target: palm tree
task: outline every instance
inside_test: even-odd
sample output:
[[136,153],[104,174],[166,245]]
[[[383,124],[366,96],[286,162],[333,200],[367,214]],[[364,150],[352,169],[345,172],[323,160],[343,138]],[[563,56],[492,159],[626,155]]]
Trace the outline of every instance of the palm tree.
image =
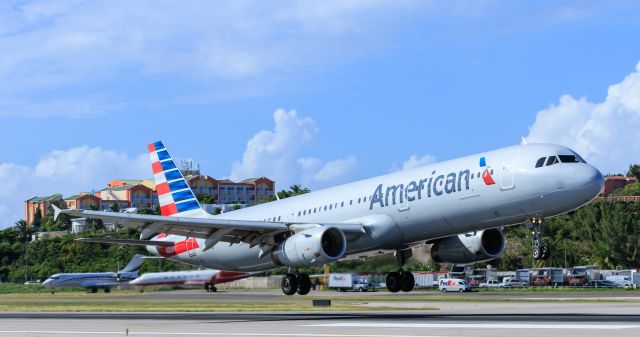
[[27,223],[27,222],[23,220],[20,220],[15,223],[15,227],[14,228],[20,240],[20,242],[27,242],[31,240],[32,229],[30,227]]

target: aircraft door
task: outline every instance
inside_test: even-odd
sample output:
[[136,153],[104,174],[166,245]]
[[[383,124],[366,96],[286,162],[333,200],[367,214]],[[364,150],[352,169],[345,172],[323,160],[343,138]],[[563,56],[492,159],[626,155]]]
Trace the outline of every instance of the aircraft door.
[[500,186],[502,191],[510,190],[515,188],[514,174],[513,169],[515,161],[516,162],[519,152],[518,150],[507,153],[503,160],[503,163],[500,169]]

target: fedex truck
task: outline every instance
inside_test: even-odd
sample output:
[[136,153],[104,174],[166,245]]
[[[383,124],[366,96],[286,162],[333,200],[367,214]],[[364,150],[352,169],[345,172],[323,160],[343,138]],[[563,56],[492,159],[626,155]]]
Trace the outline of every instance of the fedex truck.
[[369,280],[367,277],[349,273],[330,273],[329,276],[328,288],[333,289],[340,291],[346,291],[350,290],[359,291],[369,291]]

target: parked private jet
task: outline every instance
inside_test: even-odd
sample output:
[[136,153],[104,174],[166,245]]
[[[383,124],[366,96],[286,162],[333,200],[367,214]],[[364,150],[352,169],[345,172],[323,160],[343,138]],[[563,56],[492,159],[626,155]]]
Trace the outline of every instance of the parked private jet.
[[195,285],[202,285],[209,292],[217,292],[216,284],[220,284],[250,277],[256,275],[261,274],[261,272],[233,272],[210,269],[205,269],[201,270],[180,271],[166,272],[146,273],[128,283],[131,285],[141,287],[149,286],[168,285],[182,285],[186,286]]
[[109,293],[111,288],[118,286],[128,285],[130,281],[136,279],[139,275],[139,271],[144,261],[144,256],[137,253],[124,268],[117,272],[100,272],[78,273],[64,273],[56,274],[50,277],[41,284],[44,286],[50,288],[53,294],[56,288],[65,287],[79,287],[91,289],[92,293],[96,293],[101,287],[105,293]]
[[316,266],[347,258],[356,258],[391,252],[395,253],[398,269],[387,274],[386,285],[390,292],[411,291],[415,283],[413,276],[402,269],[414,245],[432,243],[431,253],[436,262],[471,263],[497,258],[504,250],[503,226],[526,224],[534,231],[533,258],[547,259],[550,251],[541,241],[541,228],[544,219],[574,210],[589,202],[600,192],[604,180],[602,174],[569,148],[552,144],[526,144],[499,149],[359,181],[217,215],[211,215],[203,210],[163,143],[159,141],[148,145],[162,215],[125,214],[87,210],[55,210],[56,214],[64,213],[76,216],[112,221],[141,231],[140,240],[102,239],[83,239],[87,241],[145,245],[149,252],[173,260],[209,268],[236,271],[262,271],[283,266],[289,267],[290,272],[282,279],[282,290],[286,295],[307,294],[311,286],[309,276],[297,270],[301,267]]

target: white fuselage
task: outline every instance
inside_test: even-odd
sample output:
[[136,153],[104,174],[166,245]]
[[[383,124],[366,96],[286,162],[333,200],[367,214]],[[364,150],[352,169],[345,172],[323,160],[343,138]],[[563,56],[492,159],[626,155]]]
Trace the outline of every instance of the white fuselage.
[[71,287],[94,288],[109,288],[121,285],[127,285],[129,281],[130,281],[137,277],[137,274],[125,273],[120,274],[113,272],[100,272],[96,273],[62,273],[53,275],[43,282],[42,285],[50,288]]
[[[603,178],[598,170],[582,161],[560,163],[535,167],[538,159],[559,155],[580,157],[568,148],[550,144],[531,144],[510,147],[359,181],[298,196],[254,206],[211,217],[234,219],[315,224],[348,222],[363,223],[366,233],[348,243],[347,256],[364,256],[376,251],[399,249],[427,241],[468,232],[522,223],[533,217],[550,217],[578,208],[593,199],[601,190]],[[198,239],[191,249],[169,258],[175,260],[209,268],[240,271],[266,270],[277,266],[268,254],[259,257],[259,247],[246,244],[217,243],[212,249],[203,252],[204,240]],[[186,237],[170,235],[161,240],[184,241]],[[148,246],[150,253],[158,254],[156,247]]]
[[214,278],[219,271],[210,269],[205,269],[201,270],[182,271],[166,272],[146,273],[128,283],[137,286],[166,285],[199,285],[207,283],[211,283]]
[[209,269],[204,269],[200,270],[164,272],[146,273],[128,283],[131,285],[138,286],[176,285],[202,285],[211,284],[213,285],[237,280],[250,277],[255,275],[255,273],[233,272]]

